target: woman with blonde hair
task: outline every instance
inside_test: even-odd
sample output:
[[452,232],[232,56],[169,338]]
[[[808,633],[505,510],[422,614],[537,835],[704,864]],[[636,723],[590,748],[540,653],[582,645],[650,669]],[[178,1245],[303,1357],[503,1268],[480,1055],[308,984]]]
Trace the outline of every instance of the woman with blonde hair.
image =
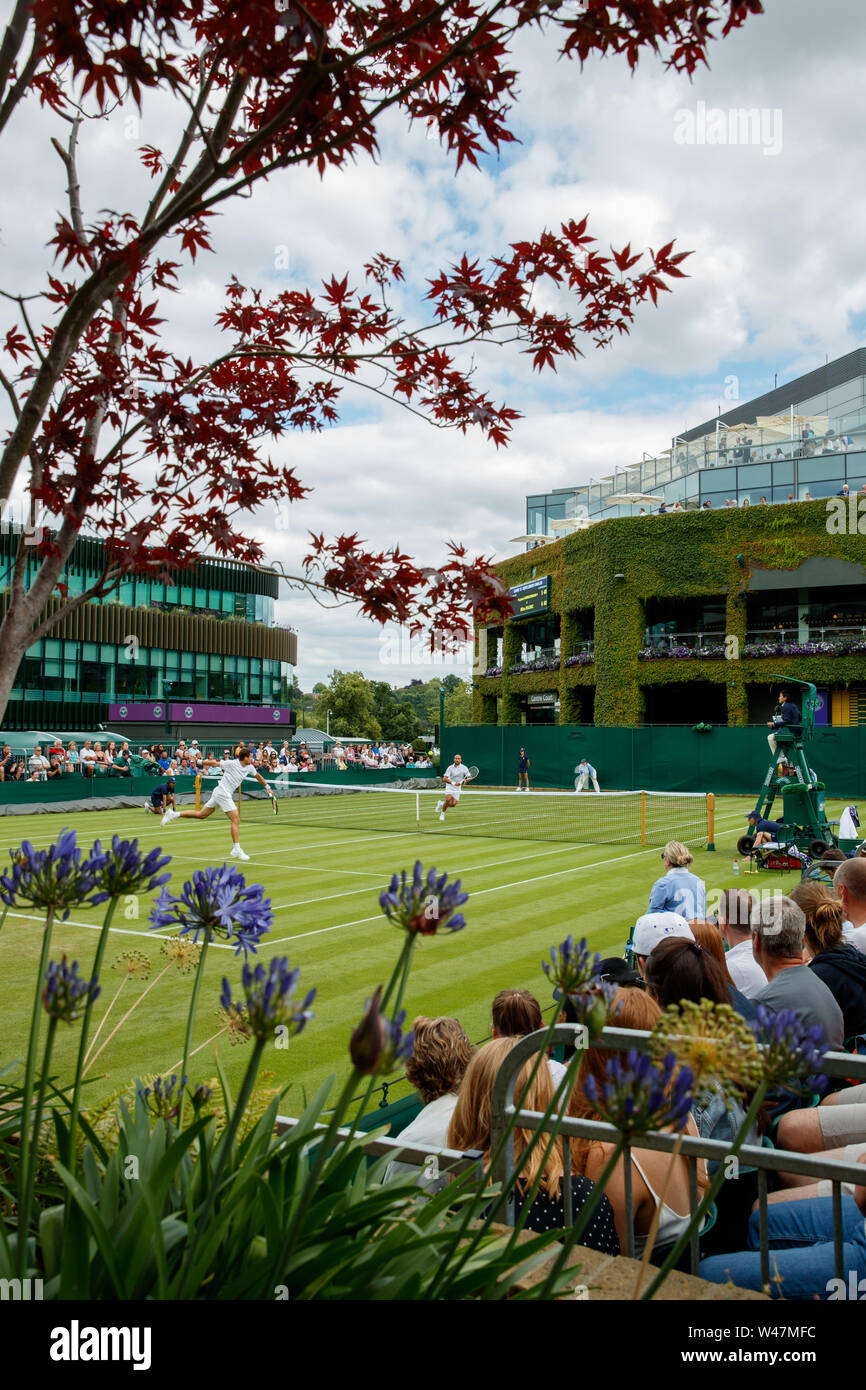
[[[456,1018],[418,1016],[413,1023],[413,1052],[406,1064],[406,1078],[416,1090],[423,1104],[421,1111],[397,1136],[408,1145],[428,1145],[432,1147],[447,1147],[448,1127],[456,1106],[459,1087],[475,1049],[463,1027]],[[418,1174],[418,1182],[428,1190],[435,1190],[442,1185],[431,1173],[431,1167],[427,1164],[421,1172],[415,1164],[395,1160],[387,1168],[386,1181],[395,1173]]]
[[[688,1160],[679,1154],[673,1162],[670,1154],[651,1150],[630,1150],[635,1251],[641,1254],[657,1209],[661,1206],[656,1242],[667,1247],[682,1233],[690,1219]],[[590,1047],[582,1058],[569,1112],[574,1118],[596,1120],[601,1118],[585,1094],[586,1080],[593,1077],[599,1095],[606,1079],[609,1060],[613,1054],[610,1049]],[[619,989],[616,996],[616,1027],[650,1032],[662,1014],[659,1005],[648,993],[633,989]],[[572,1146],[575,1168],[594,1181],[600,1176],[613,1152],[614,1145],[593,1140],[573,1139]],[[622,1156],[604,1188],[613,1208],[618,1235],[623,1251],[627,1248],[628,1223],[625,1196],[625,1163]],[[709,1184],[705,1162],[698,1163],[698,1188],[701,1195]],[[691,1115],[685,1133],[698,1138],[698,1128]]]
[[806,880],[797,885],[789,895],[805,917],[805,954],[810,957],[809,967],[830,989],[842,1012],[845,1038],[849,1038],[866,1033],[866,955],[843,938],[844,911],[840,902],[828,887],[818,882]]
[[[475,1054],[466,1070],[448,1132],[448,1147],[463,1150],[473,1149],[483,1151],[486,1165],[491,1161],[491,1099],[494,1082],[501,1065],[521,1039],[505,1037],[490,1041]],[[564,1174],[561,1143],[558,1139],[550,1146],[549,1137],[542,1137],[529,1155],[517,1181],[518,1207],[522,1207],[526,1194],[540,1172],[540,1184],[524,1223],[525,1230],[546,1231],[563,1225],[562,1187]],[[519,1100],[528,1084],[528,1092],[522,1101],[522,1108],[543,1114],[552,1103],[555,1088],[548,1067],[534,1055],[521,1068],[514,1095]],[[581,1238],[581,1244],[608,1254],[620,1254],[613,1213],[606,1196],[602,1195]],[[572,1214],[575,1218],[593,1191],[594,1184],[584,1176],[571,1176]],[[515,1168],[526,1152],[533,1138],[533,1131],[516,1127],[513,1134]]]

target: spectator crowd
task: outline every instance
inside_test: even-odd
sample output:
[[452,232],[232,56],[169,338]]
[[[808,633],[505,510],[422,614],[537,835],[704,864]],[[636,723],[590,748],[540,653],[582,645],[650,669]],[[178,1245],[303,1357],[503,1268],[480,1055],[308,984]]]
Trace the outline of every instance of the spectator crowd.
[[[597,981],[612,992],[612,1021],[618,1029],[651,1030],[670,1005],[724,1005],[748,1023],[763,1009],[770,1015],[794,1013],[803,1026],[818,1028],[829,1051],[866,1052],[866,857],[827,861],[826,882],[805,878],[788,894],[756,895],[735,888],[722,893],[717,917],[708,919],[706,886],[692,870],[692,856],[683,844],[672,842],[663,851],[665,874],[652,885],[646,912],[636,922],[631,943],[636,969],[619,957],[602,961]],[[406,1074],[423,1105],[419,1114],[398,1136],[405,1144],[481,1153],[491,1162],[491,1100],[495,1075],[517,1040],[544,1027],[539,1001],[525,989],[502,990],[491,1003],[491,1039],[475,1048],[456,1017],[418,1018]],[[653,1229],[652,1259],[658,1264],[691,1220],[688,1159],[635,1146],[617,1160],[582,1242],[610,1254],[626,1251],[630,1223],[638,1255]],[[831,1185],[784,1171],[769,1174],[768,1229],[773,1298],[820,1299],[836,1297]],[[822,1092],[770,1091],[747,1137],[750,1143],[866,1164],[866,1085],[832,1079]],[[700,1274],[710,1281],[761,1290],[757,1171],[745,1165],[719,1189],[716,1220],[702,1237]],[[515,1093],[529,1086],[522,1108],[543,1113],[551,1104],[575,1118],[596,1120],[612,1051],[590,1045],[570,1082],[560,1061],[523,1065]],[[540,1231],[564,1224],[562,1145],[538,1146],[518,1183],[518,1201],[531,1200],[525,1228]],[[742,1125],[753,1091],[734,1096],[721,1073],[705,1081],[694,1097],[685,1133],[729,1143]],[[841,1215],[845,1268],[866,1279],[866,1167],[861,1184],[843,1184]],[[610,1143],[571,1139],[573,1220],[616,1153]],[[422,1169],[396,1159],[389,1170],[415,1171],[420,1188],[436,1191],[448,1180],[429,1161]],[[704,1042],[698,1010],[683,1013],[680,1028]],[[700,1196],[719,1165],[698,1161],[697,1188]],[[532,1131],[515,1130],[515,1163],[531,1143]]]

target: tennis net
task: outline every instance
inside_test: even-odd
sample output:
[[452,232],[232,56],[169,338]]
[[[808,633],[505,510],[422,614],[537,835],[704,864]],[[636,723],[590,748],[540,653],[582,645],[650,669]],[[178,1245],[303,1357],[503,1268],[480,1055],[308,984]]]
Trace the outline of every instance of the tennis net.
[[[713,843],[713,795],[705,793],[668,793],[648,791],[587,793],[545,792],[516,793],[464,790],[459,802],[440,820],[436,805],[444,798],[444,791],[377,787],[297,787],[274,782],[270,786],[278,800],[277,832],[294,825],[368,830],[372,833],[416,833],[586,844],[663,844],[672,839]],[[241,821],[274,817],[268,795],[258,784],[244,786],[240,807]]]

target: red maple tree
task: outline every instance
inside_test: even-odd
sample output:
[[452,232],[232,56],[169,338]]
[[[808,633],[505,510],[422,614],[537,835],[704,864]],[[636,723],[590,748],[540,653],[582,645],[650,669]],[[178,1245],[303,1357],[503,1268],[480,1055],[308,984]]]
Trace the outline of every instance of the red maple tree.
[[[660,53],[668,67],[690,74],[706,59],[707,45],[763,9],[758,0],[564,0],[477,3],[473,0],[308,0],[18,0],[0,46],[0,131],[11,123],[26,98],[50,109],[65,140],[51,140],[67,172],[68,210],[55,223],[55,271],[35,294],[2,292],[13,319],[3,337],[0,379],[13,413],[0,458],[0,501],[25,482],[31,502],[52,518],[50,531],[21,535],[0,627],[0,717],[25,648],[74,608],[108,592],[129,572],[183,570],[204,551],[257,563],[262,548],[243,531],[243,515],[267,502],[301,499],[306,489],[293,470],[269,458],[265,442],[293,429],[317,430],[334,422],[345,383],[370,384],[440,426],[480,431],[496,446],[506,444],[517,412],[492,399],[469,371],[470,349],[479,342],[516,343],[539,371],[578,354],[581,337],[600,347],[629,329],[637,305],[668,289],[684,257],[669,244],[647,254],[599,250],[582,218],[513,245],[483,264],[462,257],[430,280],[431,321],[413,330],[389,305],[389,292],[404,274],[386,253],[372,256],[359,285],[334,277],[317,291],[286,290],[271,298],[232,279],[216,318],[218,351],[199,364],[171,352],[162,314],[186,262],[211,249],[211,219],[219,205],[296,166],[332,167],[377,150],[377,123],[394,106],[437,136],[459,166],[514,139],[506,125],[519,78],[511,57],[515,35],[540,25],[558,54],[581,62],[591,54],[623,55],[632,68],[644,49]],[[487,562],[454,542],[439,569],[424,568],[399,550],[372,552],[355,534],[312,537],[303,582],[355,600],[371,618],[466,636],[474,617],[506,612],[509,605]],[[177,99],[177,145],[138,151],[149,191],[137,213],[108,211],[87,223],[78,182],[77,147],[88,122],[125,103],[141,104],[145,89],[160,89]],[[81,531],[105,538],[105,568],[83,593],[72,595],[61,581],[64,566]],[[555,313],[538,307],[539,281],[568,293],[572,312]],[[28,553],[38,561],[26,578]]]

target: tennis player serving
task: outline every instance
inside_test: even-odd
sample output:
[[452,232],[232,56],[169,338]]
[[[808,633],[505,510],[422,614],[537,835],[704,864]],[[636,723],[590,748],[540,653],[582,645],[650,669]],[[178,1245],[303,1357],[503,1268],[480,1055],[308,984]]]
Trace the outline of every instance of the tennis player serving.
[[448,809],[457,805],[460,799],[462,784],[478,775],[478,769],[466,767],[463,763],[461,754],[455,754],[453,763],[448,767],[443,775],[446,791],[446,797],[437,803],[436,808],[440,821],[445,821],[445,814]]
[[252,766],[250,749],[240,747],[237,758],[226,762],[222,776],[205,804],[200,810],[188,809],[181,811],[168,809],[162,819],[161,825],[168,825],[178,818],[186,818],[202,820],[209,818],[217,808],[223,810],[229,819],[233,846],[229,856],[246,862],[251,857],[243,851],[239,842],[239,813],[235,798],[238,789],[249,774],[253,774],[274,802],[273,792],[265,780]]

